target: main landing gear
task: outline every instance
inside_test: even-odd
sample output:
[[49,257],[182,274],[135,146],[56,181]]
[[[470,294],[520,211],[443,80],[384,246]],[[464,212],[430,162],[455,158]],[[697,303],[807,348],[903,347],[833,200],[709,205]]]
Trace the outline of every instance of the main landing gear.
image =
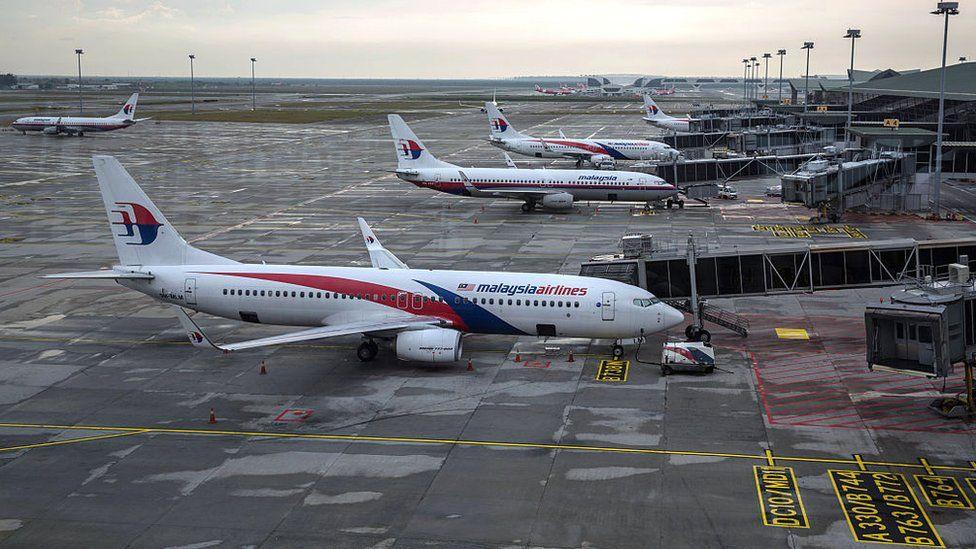
[[357,349],[357,356],[361,362],[370,362],[378,355],[378,345],[371,339],[367,339],[362,342]]
[[679,199],[675,200],[670,198],[666,202],[666,209],[672,209],[675,203],[679,209],[683,209],[685,203],[683,199]]
[[536,205],[535,202],[526,202],[522,204],[521,208],[522,212],[527,213],[532,212],[535,208]]
[[688,341],[699,341],[705,343],[709,343],[711,339],[711,335],[709,331],[703,328],[692,325],[688,325],[685,330],[685,334]]

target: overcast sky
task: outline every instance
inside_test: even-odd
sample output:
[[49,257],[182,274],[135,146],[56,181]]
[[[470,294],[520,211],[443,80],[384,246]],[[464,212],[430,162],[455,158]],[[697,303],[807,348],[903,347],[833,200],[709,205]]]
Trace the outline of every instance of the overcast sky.
[[[751,1],[603,0],[344,0],[250,1],[162,0],[158,1],[64,0],[0,0],[0,71],[27,74],[73,74],[76,70],[74,48],[83,48],[86,74],[182,76],[188,73],[186,54],[195,52],[197,76],[239,76],[249,74],[249,56],[257,57],[259,77],[424,77],[449,78],[628,73],[682,75],[740,75],[742,58],[787,48],[785,75],[795,76],[803,73],[802,41],[816,41],[810,72],[841,74],[849,62],[849,42],[841,38],[849,26],[862,28],[864,38],[858,42],[857,68],[930,68],[940,63],[941,19],[929,14],[936,0],[759,0]],[[962,2],[962,13],[950,22],[949,61],[965,55],[976,60],[976,2]],[[770,72],[779,70],[774,57]]]

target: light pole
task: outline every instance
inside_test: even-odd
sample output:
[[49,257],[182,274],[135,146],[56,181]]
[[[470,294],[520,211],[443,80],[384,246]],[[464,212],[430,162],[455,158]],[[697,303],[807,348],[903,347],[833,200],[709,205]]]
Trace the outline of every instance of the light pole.
[[256,58],[252,57],[250,58],[251,64],[251,69],[252,77],[251,81],[252,93],[252,111],[256,110],[255,91],[255,66]]
[[853,93],[854,73],[854,63],[855,45],[856,39],[861,38],[861,31],[858,29],[848,29],[847,33],[844,38],[851,38],[851,59],[849,75],[848,98],[848,104],[847,121],[845,133],[845,150],[849,145],[852,122]]
[[942,153],[944,114],[944,105],[947,43],[949,16],[958,14],[958,2],[938,2],[936,11],[930,12],[935,15],[944,15],[944,28],[939,105],[936,152],[937,152],[934,182],[934,203],[933,212],[937,218],[941,216],[941,206],[940,201],[943,151]]
[[744,66],[743,81],[743,96],[746,107],[748,107],[748,100],[747,85],[748,77],[747,79],[749,59],[743,59],[742,61]]
[[809,83],[810,61],[810,53],[814,46],[814,42],[805,42],[801,49],[806,50],[806,69],[805,80],[804,103],[804,107],[803,111],[807,112],[808,108],[809,94]]
[[765,67],[765,71],[763,89],[763,99],[768,99],[768,67],[769,59],[773,56],[768,52],[763,54],[763,56]]
[[84,53],[82,49],[74,49],[77,56],[78,72],[78,80],[79,102],[79,113],[83,113],[82,85],[81,55]]
[[787,49],[779,49],[777,54],[780,58],[780,66],[778,88],[778,101],[781,105],[782,103],[783,73],[783,64],[784,58],[787,53]]
[[749,88],[750,94],[750,99],[755,99],[756,94],[755,85],[755,81],[756,67],[758,64],[756,57],[750,57],[750,84]]
[[188,56],[190,64],[191,82],[191,114],[195,116],[195,100],[194,77],[194,71],[193,62],[195,58],[195,54],[189,54]]

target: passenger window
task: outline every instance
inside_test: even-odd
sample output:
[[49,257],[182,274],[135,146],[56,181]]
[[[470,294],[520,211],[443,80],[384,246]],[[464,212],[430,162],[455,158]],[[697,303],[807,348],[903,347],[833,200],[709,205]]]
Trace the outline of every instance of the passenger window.
[[521,304],[522,304],[520,299],[518,300],[516,300],[516,305],[521,306]]
[[534,303],[534,306],[539,306],[539,302],[536,300],[532,303]]
[[541,303],[544,308],[546,306],[546,302],[544,301],[541,302]]
[[295,291],[291,291],[291,296],[292,298],[296,297],[296,293]]
[[246,296],[250,296],[250,290],[245,290],[245,294]]
[[316,295],[316,297],[320,299],[322,298],[322,294],[321,292],[317,292]]
[[513,301],[512,299],[508,299],[508,305],[512,306]]
[[557,302],[557,305],[560,309],[563,305],[563,302],[562,301],[558,301],[560,302]]
[[228,294],[228,290],[227,289],[223,289],[223,295],[227,295]]
[[489,304],[493,305],[494,303],[494,299],[492,298],[490,299],[489,300]]
[[550,307],[554,307],[555,305],[556,304],[552,301],[550,301],[549,304]]
[[574,302],[574,308],[578,308],[580,307],[580,303],[578,302]]
[[300,292],[299,297],[304,298],[305,296],[305,292]]

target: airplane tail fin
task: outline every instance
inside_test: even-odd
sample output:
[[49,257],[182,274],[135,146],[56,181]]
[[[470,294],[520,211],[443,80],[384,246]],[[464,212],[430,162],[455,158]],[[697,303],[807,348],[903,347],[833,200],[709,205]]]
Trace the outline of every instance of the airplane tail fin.
[[129,266],[200,264],[224,264],[237,262],[192,247],[179,235],[163,214],[147,196],[114,156],[93,156],[93,163],[118,255],[122,265]]
[[501,138],[510,138],[527,137],[515,129],[494,103],[486,102],[485,107],[489,123],[491,136]]
[[655,102],[650,96],[645,94],[644,97],[644,105],[648,118],[657,119],[667,119],[671,117],[663,113]]
[[124,104],[123,107],[112,117],[127,120],[133,120],[135,115],[136,106],[138,101],[139,93],[137,92],[132,94]]
[[451,166],[451,164],[439,160],[430,153],[422,142],[399,115],[389,114],[388,119],[398,161],[398,169],[434,168]]

